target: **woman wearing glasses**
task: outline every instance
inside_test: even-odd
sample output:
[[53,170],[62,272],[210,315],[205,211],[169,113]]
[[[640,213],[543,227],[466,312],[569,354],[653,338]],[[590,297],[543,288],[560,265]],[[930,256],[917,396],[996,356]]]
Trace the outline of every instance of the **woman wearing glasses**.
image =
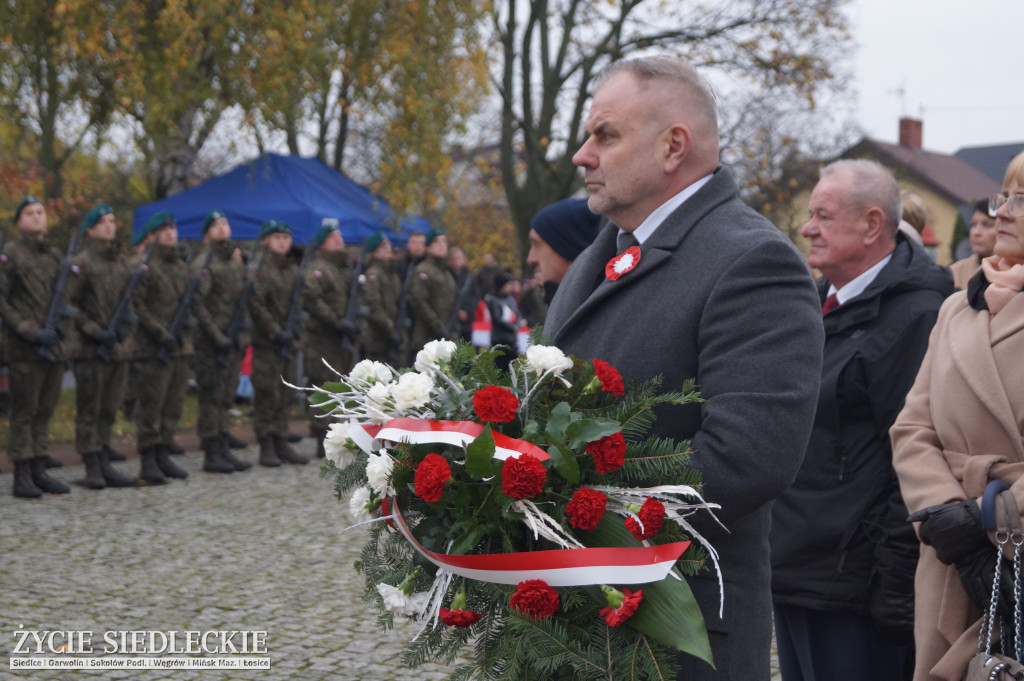
[[[933,680],[960,681],[970,658],[977,652],[982,606],[986,607],[996,565],[995,549],[988,533],[982,530],[978,508],[987,482],[1001,479],[1010,485],[1020,508],[1024,508],[1024,293],[1024,152],[1013,159],[1006,172],[1002,194],[992,198],[989,208],[996,220],[997,236],[993,255],[983,259],[981,268],[965,289],[950,297],[940,310],[925,359],[904,408],[890,432],[893,440],[893,459],[905,501],[922,542],[915,583],[915,640],[917,648],[915,681]],[[1012,608],[1012,593],[1002,591],[1001,612]],[[1012,575],[1002,581],[1012,586]]]

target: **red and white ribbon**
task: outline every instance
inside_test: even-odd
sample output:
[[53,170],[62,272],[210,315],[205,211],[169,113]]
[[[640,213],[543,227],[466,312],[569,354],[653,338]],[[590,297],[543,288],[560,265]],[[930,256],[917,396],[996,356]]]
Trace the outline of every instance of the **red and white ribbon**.
[[[444,444],[461,447],[465,446],[477,438],[484,431],[484,425],[469,421],[448,421],[408,418],[397,418],[389,421],[382,426],[375,426],[363,424],[353,424],[348,431],[349,436],[363,451],[373,452],[380,448],[383,441],[406,442],[413,444]],[[528,453],[540,460],[548,460],[550,457],[545,451],[533,444],[492,431],[496,448],[494,458],[502,460]]]

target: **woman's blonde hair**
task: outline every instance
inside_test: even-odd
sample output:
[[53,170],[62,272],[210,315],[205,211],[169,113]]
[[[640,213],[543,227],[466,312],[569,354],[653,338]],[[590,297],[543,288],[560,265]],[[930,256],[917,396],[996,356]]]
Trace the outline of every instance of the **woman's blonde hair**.
[[1003,187],[1007,186],[1015,179],[1019,187],[1024,187],[1024,152],[1021,152],[1012,159],[1009,164],[1004,179]]
[[906,189],[900,191],[902,202],[902,219],[912,225],[916,231],[921,233],[928,220],[927,209],[921,197],[915,193]]

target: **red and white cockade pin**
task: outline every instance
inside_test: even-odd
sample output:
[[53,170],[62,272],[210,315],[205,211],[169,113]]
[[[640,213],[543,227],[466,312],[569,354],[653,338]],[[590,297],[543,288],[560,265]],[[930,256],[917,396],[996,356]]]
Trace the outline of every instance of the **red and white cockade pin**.
[[622,253],[612,258],[607,264],[605,270],[606,278],[611,281],[615,281],[620,277],[634,269],[639,263],[641,256],[641,252],[639,246],[631,246]]

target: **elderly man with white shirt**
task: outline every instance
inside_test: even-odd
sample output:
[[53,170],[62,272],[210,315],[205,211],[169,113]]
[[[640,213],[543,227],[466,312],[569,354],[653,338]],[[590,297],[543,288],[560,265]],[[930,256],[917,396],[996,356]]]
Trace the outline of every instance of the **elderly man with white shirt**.
[[940,305],[953,290],[951,276],[897,230],[901,213],[900,191],[892,175],[878,163],[864,160],[842,160],[825,167],[809,201],[809,219],[801,232],[810,242],[809,264],[825,275],[817,281],[826,335],[818,407],[804,460],[794,484],[775,502],[771,536],[772,588],[782,681],[901,681],[912,663],[913,581],[918,546],[893,468],[888,431],[902,407],[923,358]]

